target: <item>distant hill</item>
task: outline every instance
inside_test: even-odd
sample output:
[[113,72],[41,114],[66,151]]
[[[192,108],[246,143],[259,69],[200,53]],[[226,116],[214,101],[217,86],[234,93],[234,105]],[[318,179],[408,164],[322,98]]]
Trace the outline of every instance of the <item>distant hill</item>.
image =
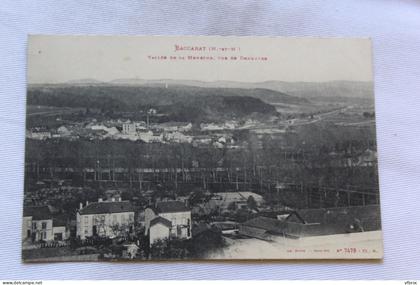
[[74,80],[68,81],[64,84],[73,85],[89,85],[104,84],[104,82],[95,79],[89,78],[84,78],[86,79]]
[[90,85],[109,85],[136,86],[162,87],[181,86],[190,86],[210,88],[228,88],[251,89],[266,89],[297,97],[301,97],[309,99],[314,98],[318,99],[327,98],[360,98],[373,100],[374,96],[373,91],[373,82],[351,81],[308,82],[285,82],[281,81],[247,82],[225,81],[216,81],[210,82],[194,80],[174,80],[170,79],[148,80],[137,78],[127,78],[125,79],[116,79],[108,82],[104,82],[93,79],[85,79],[70,81],[62,84],[75,85],[81,85],[85,86]]
[[276,114],[275,107],[263,101],[274,101],[284,103],[294,103],[305,102],[305,99],[295,97],[271,90],[261,89],[217,88],[207,88],[191,86],[171,86],[167,88],[158,86],[142,86],[99,84],[87,84],[83,81],[83,84],[37,85],[28,88],[27,104],[32,105],[40,105],[62,107],[81,107],[101,109],[103,112],[136,111],[152,107],[169,115],[170,119],[185,121],[203,121],[244,117],[257,114],[263,116]]
[[146,80],[135,78],[129,79],[120,79],[114,80],[108,83],[109,84],[135,85],[150,86],[180,85],[213,88],[230,88],[253,89],[257,89],[261,88],[275,91],[293,96],[308,98],[315,98],[324,97],[328,98],[335,97],[366,98],[373,99],[373,82],[345,81],[315,82],[287,82],[279,81],[249,82],[221,81],[208,82],[192,80],[173,80],[169,79],[155,80]]
[[373,90],[373,82],[342,81],[320,82],[290,82],[268,81],[264,82],[258,83],[269,89],[285,92],[290,95],[295,96],[309,98],[332,98],[341,97],[358,98],[373,99],[374,95]]
[[247,96],[233,96],[207,95],[209,96],[193,97],[189,100],[179,101],[171,105],[165,106],[160,109],[169,115],[169,117],[177,121],[187,121],[204,122],[219,121],[227,119],[234,119],[247,117],[252,115],[260,116],[272,115],[276,114],[276,110],[274,106],[265,103],[259,99]]

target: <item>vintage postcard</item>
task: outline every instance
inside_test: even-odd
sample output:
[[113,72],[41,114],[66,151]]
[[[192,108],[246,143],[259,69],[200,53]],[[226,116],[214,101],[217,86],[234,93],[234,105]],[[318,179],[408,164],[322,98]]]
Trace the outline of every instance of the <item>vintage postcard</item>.
[[369,39],[339,39],[254,37],[72,36],[30,36],[28,44],[26,142],[22,237],[22,258],[26,262],[134,260],[138,261],[171,260],[380,259],[383,255],[378,177],[371,44]]

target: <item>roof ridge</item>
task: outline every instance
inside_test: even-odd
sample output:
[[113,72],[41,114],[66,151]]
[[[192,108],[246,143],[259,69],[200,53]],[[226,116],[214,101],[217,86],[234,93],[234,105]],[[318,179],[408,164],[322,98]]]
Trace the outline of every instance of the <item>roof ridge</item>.
[[105,202],[94,202],[90,203],[83,208],[79,210],[79,213],[83,215],[84,214],[99,214],[116,213],[129,212],[133,212],[135,211],[133,206],[131,202],[129,201],[109,201]]
[[172,227],[172,222],[169,220],[161,216],[157,216],[150,221],[150,226],[154,226],[153,225],[158,223],[160,222],[169,227]]

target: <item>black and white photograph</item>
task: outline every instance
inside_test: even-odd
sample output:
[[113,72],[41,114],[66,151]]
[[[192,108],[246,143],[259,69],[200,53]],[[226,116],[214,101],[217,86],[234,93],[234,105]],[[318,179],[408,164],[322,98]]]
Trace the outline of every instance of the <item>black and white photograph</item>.
[[57,36],[30,36],[28,46],[25,161],[22,236],[22,261],[27,262],[101,261],[331,259],[379,259],[383,258],[371,46],[370,39],[245,37]]

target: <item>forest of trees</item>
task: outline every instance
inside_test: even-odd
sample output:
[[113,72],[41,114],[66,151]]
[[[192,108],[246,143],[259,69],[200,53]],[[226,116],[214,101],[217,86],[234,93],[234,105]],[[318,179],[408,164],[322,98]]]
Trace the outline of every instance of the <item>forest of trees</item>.
[[131,86],[70,86],[64,85],[51,87],[32,87],[28,89],[27,101],[28,105],[98,109],[104,114],[111,115],[120,112],[139,112],[153,108],[167,115],[168,120],[191,122],[195,123],[219,121],[226,119],[238,118],[255,113],[262,115],[276,115],[275,107],[259,99],[264,97],[273,98],[277,96],[277,100],[284,103],[305,101],[305,99],[294,97],[274,91],[262,89],[238,89],[208,88],[177,86],[169,88],[157,87]]

